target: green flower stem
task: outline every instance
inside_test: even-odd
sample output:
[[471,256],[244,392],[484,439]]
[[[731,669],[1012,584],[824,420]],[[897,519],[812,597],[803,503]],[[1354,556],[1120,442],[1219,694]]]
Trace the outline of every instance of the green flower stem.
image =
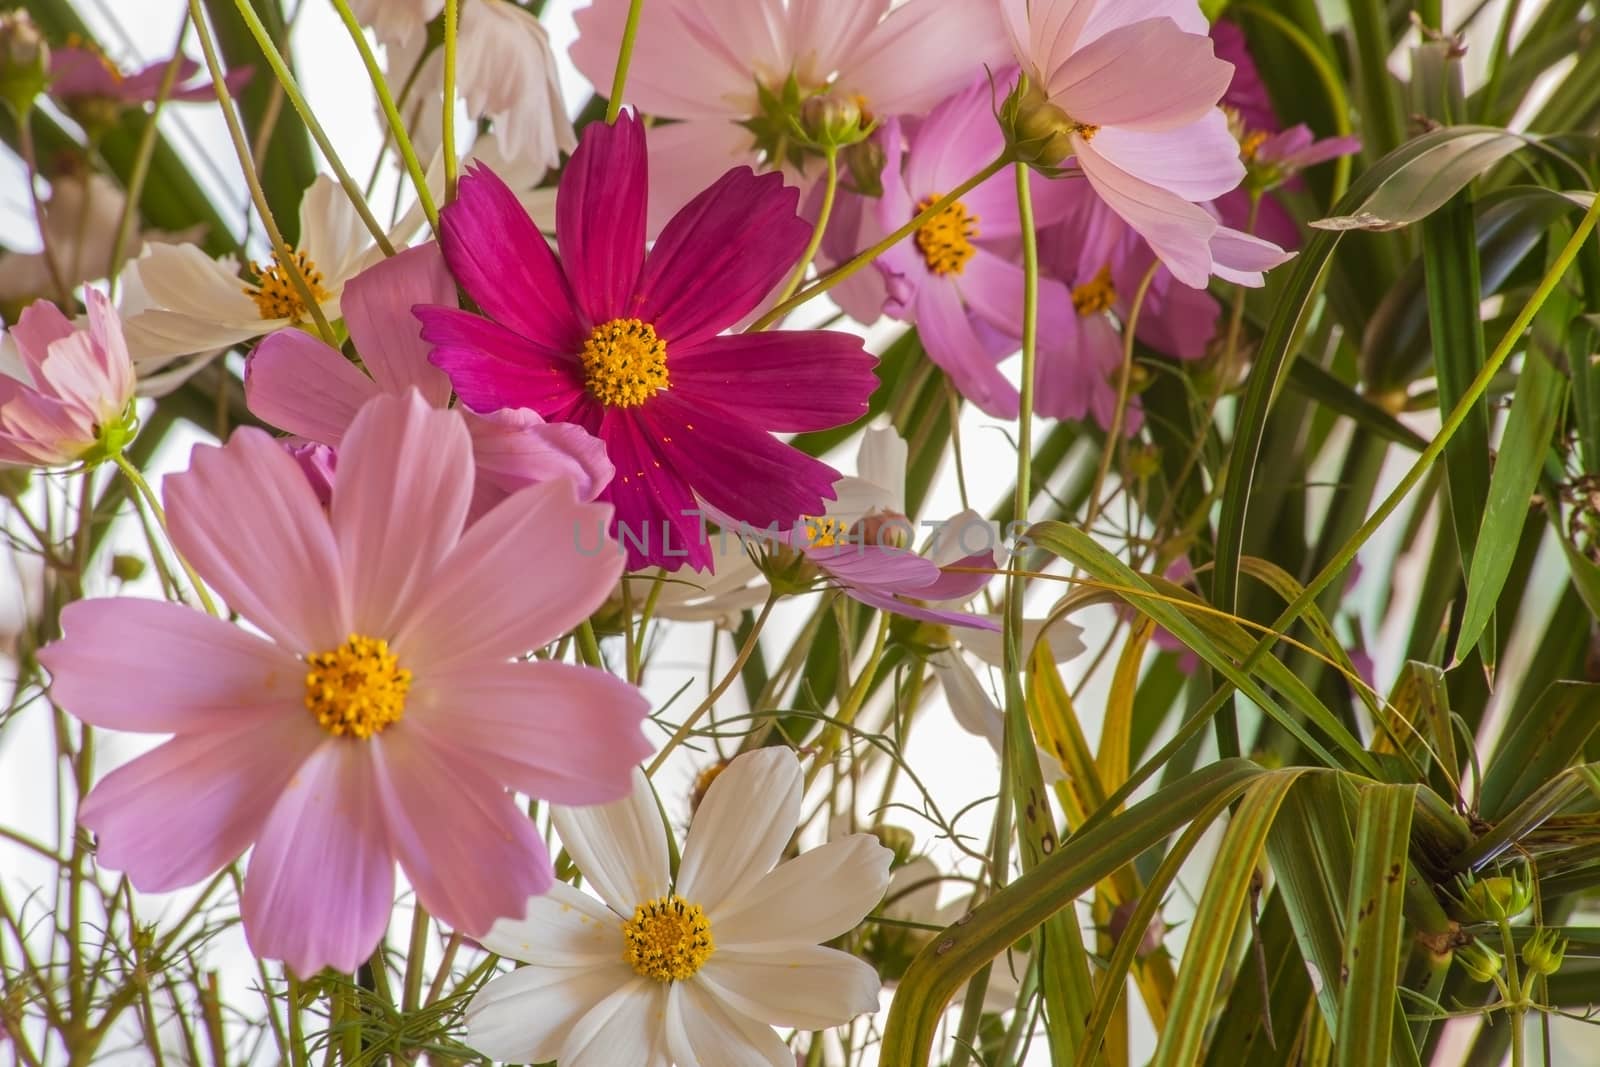
[[[438,233],[439,213],[427,184],[426,175],[407,132],[397,104],[384,73],[367,41],[363,31],[347,0],[332,0],[334,7],[348,30],[366,68],[393,138],[418,197],[418,201],[433,231]],[[444,140],[447,179],[453,179],[454,158],[453,143],[448,133]],[[453,109],[447,106],[445,113],[449,121],[453,122]],[[453,188],[451,180],[446,183]]]
[[1524,988],[1519,976],[1517,951],[1508,918],[1501,918],[1498,923],[1505,963],[1506,1007],[1511,1026],[1511,1050],[1513,1067],[1522,1067],[1525,1059],[1525,1020],[1528,990]]
[[[112,458],[124,476],[144,500],[171,545],[171,539],[165,514],[160,502],[147,482],[136,468],[119,451]],[[188,578],[197,598],[205,611],[215,617],[222,617],[203,582],[180,552],[173,546],[173,553]]]
[[825,153],[826,171],[823,202],[810,241],[801,259],[775,302],[781,304],[792,297],[803,281],[820,247],[834,206],[838,184],[838,173],[837,148],[829,147]]
[[872,648],[866,663],[842,702],[837,716],[824,732],[817,754],[805,776],[805,788],[809,789],[824,768],[830,766],[841,745],[845,731],[851,727],[859,713],[878,671],[886,648],[891,615],[881,612]]
[[425,969],[425,960],[430,928],[430,918],[428,912],[418,903],[415,907],[408,946],[401,1005],[402,1014],[409,1014],[417,1010],[421,1002],[422,983]]
[[624,91],[635,44],[644,0],[631,0],[620,48],[611,90],[608,100],[605,119],[608,124],[616,121],[622,107]]
[[1130,393],[1132,364],[1139,316],[1156,272],[1160,265],[1158,260],[1146,271],[1135,294],[1129,317],[1123,328],[1124,351],[1118,386],[1118,400],[1089,497],[1089,510],[1083,529],[1091,529],[1102,511],[1101,494],[1109,475],[1111,463],[1121,441],[1126,410]]
[[591,620],[585,619],[579,626],[576,632],[578,648],[580,658],[586,665],[603,669],[605,665]]
[[24,163],[29,198],[34,218],[40,233],[44,263],[62,307],[70,307],[72,303],[72,289],[66,284],[52,244],[47,235],[44,207],[37,190],[38,169],[37,154],[32,131],[33,108],[29,107],[18,111],[14,110],[18,139],[18,152]]
[[226,85],[214,38],[201,8],[201,0],[189,0],[189,10],[219,105],[233,143],[242,174],[279,262],[315,323],[323,340],[336,348],[339,341],[303,275],[292,249],[283,238],[261,184],[248,142]]
[[322,128],[300,90],[296,79],[249,0],[235,0],[236,9],[252,34],[287,97],[333,170],[339,182],[378,246],[386,256],[392,256],[395,250],[383,229],[371,212],[358,186],[345,167],[330,139]]
[[978,173],[938,199],[904,225],[821,278],[817,282],[774,307],[750,327],[750,332],[758,332],[767,328],[796,308],[827,291],[850,277],[957,201],[965,194],[1003,169],[1010,161],[1008,154],[1003,154]]
[[458,178],[458,164],[455,145],[455,112],[457,77],[457,61],[459,26],[459,0],[446,0],[444,12],[443,67],[443,100],[441,121],[443,162],[445,179],[445,199],[447,204],[455,198]]

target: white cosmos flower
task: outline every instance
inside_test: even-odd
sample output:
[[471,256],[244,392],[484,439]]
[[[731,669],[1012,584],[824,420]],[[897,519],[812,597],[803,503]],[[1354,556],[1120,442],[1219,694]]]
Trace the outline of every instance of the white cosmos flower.
[[801,767],[790,750],[767,748],[738,757],[711,784],[688,833],[676,882],[669,872],[667,836],[660,811],[642,772],[630,798],[606,806],[551,809],[562,842],[600,900],[561,883],[529,902],[524,919],[498,921],[482,942],[490,950],[528,965],[496,978],[474,997],[467,1010],[467,1043],[492,1058],[516,1062],[558,1061],[561,1067],[686,1067],[718,1065],[793,1067],[796,1056],[772,1028],[828,1029],[878,1007],[877,972],[854,956],[819,944],[851,931],[884,896],[892,854],[869,835],[851,835],[778,864],[799,819],[802,791]]
[[[214,260],[196,246],[188,243],[170,245],[148,244],[138,262],[139,276],[151,305],[128,322],[128,340],[136,360],[179,356],[227,347],[276,330],[313,321],[295,284],[275,256],[242,277],[231,255]],[[371,235],[343,191],[332,178],[320,174],[306,192],[300,206],[300,243],[294,254],[327,320],[340,319],[340,298],[345,282],[380,257]]]

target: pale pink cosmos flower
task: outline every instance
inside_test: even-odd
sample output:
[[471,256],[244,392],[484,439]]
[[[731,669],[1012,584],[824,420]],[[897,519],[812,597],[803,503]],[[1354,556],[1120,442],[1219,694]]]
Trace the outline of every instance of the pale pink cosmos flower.
[[1044,93],[1057,115],[1075,163],[1099,197],[1141,234],[1179,281],[1193,288],[1204,288],[1210,275],[1248,274],[1279,248],[1259,239],[1225,229],[1203,204],[1238,186],[1246,173],[1225,114],[1217,105],[1232,78],[1232,65],[1216,58],[1206,20],[1192,0],[998,0],[1025,76]]
[[79,329],[53,304],[39,300],[26,309],[6,339],[14,344],[18,374],[0,373],[0,465],[57,466],[76,462],[100,450],[119,448],[131,434],[131,406],[135,387],[135,375],[118,316],[104,295],[92,289],[86,291],[89,319],[87,329]]
[[[378,262],[347,282],[342,302],[346,325],[367,374],[321,340],[297,328],[279,330],[262,341],[246,362],[245,384],[248,407],[260,418],[303,439],[290,446],[316,486],[328,485],[336,463],[328,453],[305,447],[309,441],[336,450],[365,401],[381,393],[402,394],[413,387],[435,408],[447,407],[452,389],[446,374],[428,362],[431,346],[422,341],[413,306],[456,303],[456,288],[436,243],[429,242]],[[580,500],[594,500],[612,479],[613,467],[601,442],[575,423],[549,423],[527,408],[509,408],[485,415],[461,411],[471,437],[477,473],[469,519],[477,518],[515,490],[559,477],[570,478]]]
[[[794,180],[797,161],[777,143],[788,128],[784,117],[765,115],[757,85],[779,96],[792,75],[801,94],[827,93],[858,102],[868,113],[883,118],[924,113],[950,93],[965,86],[985,65],[998,69],[1008,50],[995,8],[979,0],[910,0],[895,7],[890,0],[651,0],[642,7],[637,47],[629,71],[625,101],[650,115],[684,121],[651,129],[651,232],[655,233],[674,211],[732,166],[751,163],[776,149],[781,158],[765,158],[766,166],[785,166]],[[630,0],[597,0],[576,14],[580,35],[570,51],[576,66],[603,93],[610,89]]]
[[265,431],[241,428],[224,447],[197,447],[189,471],[167,479],[166,499],[172,544],[255,632],[177,604],[125,597],[80,601],[64,609],[62,638],[40,652],[56,703],[96,727],[175,736],[100,780],[80,808],[80,821],[97,835],[99,863],[153,893],[195,884],[251,849],[240,907],[251,950],[307,977],[328,966],[351,972],[378,946],[394,906],[396,861],[430,913],[467,936],[480,937],[554,882],[546,847],[512,791],[563,804],[604,804],[629,794],[633,766],[651,750],[639,728],[649,704],[637,689],[603,671],[524,656],[555,641],[599,606],[618,579],[622,555],[578,553],[574,531],[605,528],[609,506],[579,502],[565,479],[524,489],[466,528],[473,478],[470,437],[458,412],[434,409],[414,393],[371,399],[344,436],[338,480],[326,512],[293,458]]

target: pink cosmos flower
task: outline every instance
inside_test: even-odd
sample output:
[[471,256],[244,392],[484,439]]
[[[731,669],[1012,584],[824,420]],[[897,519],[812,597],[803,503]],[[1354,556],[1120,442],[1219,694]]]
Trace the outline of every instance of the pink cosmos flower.
[[604,804],[629,794],[632,766],[651,750],[639,728],[649,705],[637,689],[602,671],[523,656],[556,640],[601,604],[619,576],[619,556],[584,557],[573,546],[573,528],[607,521],[605,505],[578,502],[564,479],[521,490],[469,528],[464,525],[474,480],[469,433],[457,412],[436,410],[413,392],[369,400],[343,438],[340,476],[326,513],[293,459],[265,431],[241,428],[224,447],[197,447],[189,471],[167,479],[167,510],[173,544],[256,633],[177,604],[124,598],[79,601],[62,612],[64,637],[40,652],[59,705],[97,727],[175,736],[105,777],[83,802],[79,819],[98,836],[98,860],[145,891],[167,891],[200,881],[252,848],[242,894],[242,924],[253,951],[308,977],[327,965],[350,972],[374,951],[392,914],[397,860],[424,908],[468,936],[482,937],[497,919],[521,916],[528,895],[545,892],[554,881],[546,846],[510,791],[564,804]]
[[[652,0],[642,8],[638,40],[649,43],[634,53],[627,83],[627,101],[646,114],[685,121],[652,129],[650,149],[655,179],[651,187],[650,220],[652,234],[681,206],[729,167],[764,160],[766,167],[788,167],[792,181],[802,164],[784,115],[767,113],[761,94],[781,98],[791,77],[801,96],[828,92],[882,118],[924,113],[985,67],[999,68],[1007,53],[1006,38],[990,3],[912,0],[891,9],[892,0]],[[604,92],[611,84],[630,0],[597,0],[576,14],[580,34],[570,53],[579,70]]]
[[[946,372],[959,392],[987,413],[999,418],[1016,418],[1019,411],[1018,391],[997,368],[1000,361],[1018,351],[1025,277],[1020,261],[1021,225],[1013,175],[1007,169],[975,188],[875,261],[889,288],[885,313],[915,323],[928,356]],[[991,84],[986,76],[937,106],[917,127],[903,150],[901,123],[891,119],[881,134],[885,155],[882,197],[875,202],[880,232],[892,232],[995,159],[1004,147],[1003,133],[994,119]],[[1052,223],[1065,207],[1068,184],[1032,175],[1036,224]],[[1056,283],[1046,283],[1046,299],[1067,297]],[[1040,334],[1047,345],[1055,338]]]
[[[452,390],[444,373],[428,362],[430,347],[422,341],[412,306],[453,303],[456,290],[436,243],[430,242],[378,262],[347,282],[341,306],[351,337],[368,373],[364,374],[341,353],[300,329],[287,328],[268,336],[248,358],[245,379],[246,397],[252,412],[268,422],[309,441],[337,449],[363,403],[380,393],[401,394],[414,387],[435,408],[447,406]],[[571,478],[579,500],[595,500],[614,474],[603,444],[580,426],[568,423],[547,424],[534,410],[508,408],[485,416],[464,412],[477,470],[469,519],[476,519],[513,491],[558,477]],[[316,484],[333,474],[332,458],[313,451],[296,451]]]
[[445,370],[464,404],[480,413],[525,406],[551,422],[576,423],[601,439],[618,473],[600,497],[616,506],[615,526],[632,566],[709,567],[713,553],[700,536],[699,501],[756,527],[786,527],[832,498],[837,472],[771,436],[843,425],[861,416],[875,384],[873,361],[857,336],[827,331],[786,331],[718,336],[741,319],[789,272],[809,238],[809,227],[794,213],[799,194],[776,174],[756,176],[747,167],[731,170],[674,217],[645,256],[646,136],[641,122],[626,114],[614,125],[590,124],[562,179],[557,206],[559,262],[510,189],[485,167],[463,177],[458,199],[443,211],[441,245],[453,275],[488,318],[447,307],[417,308],[435,365]]
[[15,377],[0,371],[0,465],[56,466],[75,462],[91,454],[119,447],[130,437],[135,376],[118,316],[104,295],[90,288],[86,292],[89,320],[88,329],[77,329],[55,305],[41,300],[25,310],[7,339],[14,343],[22,377]]
[[[123,74],[116,65],[95,49],[80,45],[69,45],[51,50],[50,91],[52,96],[66,104],[82,100],[109,100],[126,106],[156,101],[169,61],[150,64],[130,74]],[[201,102],[215,99],[213,83],[209,79],[197,80],[201,72],[200,63],[182,56],[168,100],[174,102]],[[237,92],[247,84],[253,72],[251,68],[241,67],[225,75],[225,84],[231,92]]]
[[1225,114],[1216,106],[1231,80],[1232,67],[1215,56],[1206,21],[1192,0],[1142,0],[1117,4],[1093,0],[999,0],[1024,74],[1046,95],[1068,140],[1075,163],[1099,197],[1141,234],[1181,283],[1201,289],[1211,275],[1264,255],[1267,242],[1228,231],[1201,205],[1238,186],[1246,173]]

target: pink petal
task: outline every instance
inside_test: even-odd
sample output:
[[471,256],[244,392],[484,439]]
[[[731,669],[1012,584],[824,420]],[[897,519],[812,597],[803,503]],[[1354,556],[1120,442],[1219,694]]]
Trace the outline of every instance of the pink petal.
[[[615,505],[611,533],[625,553],[629,571],[656,564],[671,572],[686,565],[697,570],[709,569],[713,560],[711,549],[702,533],[701,511],[686,473],[667,461],[669,450],[675,451],[672,441],[656,441],[654,428],[643,425],[641,420],[621,409],[605,409],[600,433],[617,473],[599,499]],[[613,550],[590,531],[583,531],[579,542],[581,552],[604,554]]]
[[730,116],[720,115],[713,118],[701,118],[653,127],[649,133],[649,199],[647,230],[648,236],[655,237],[678,211],[734,166],[755,164],[756,152],[753,135]]
[[393,639],[404,622],[408,603],[434,586],[440,565],[460,539],[472,490],[471,442],[460,413],[430,408],[418,393],[411,391],[402,396],[380,396],[364,405],[340,448],[339,467],[331,509],[331,519],[349,589],[352,624],[359,633]]
[[644,127],[638,119],[624,111],[613,124],[592,123],[587,128],[562,177],[557,198],[557,230],[561,258],[583,316],[591,325],[633,316],[636,310],[630,301],[643,263],[648,176]]
[[1188,0],[1119,0],[1115,3],[1088,4],[1093,9],[1081,32],[1077,43],[1081,48],[1117,28],[1145,20],[1165,17],[1173,20],[1184,33],[1207,36],[1210,27],[1201,6]]
[[787,275],[808,243],[812,229],[798,215],[799,190],[785,185],[782,175],[775,173],[756,175],[747,167],[731,170],[682,209],[663,229],[646,261],[639,285],[640,317],[654,324],[658,334],[667,342],[670,361],[673,345],[686,346],[703,341],[743,318]]
[[377,784],[393,850],[423,906],[445,923],[470,937],[482,937],[498,919],[521,916],[527,897],[543,893],[554,880],[548,852],[530,820],[500,784],[489,779],[475,760],[447,743],[416,732],[405,733],[403,723],[374,743]]
[[258,723],[264,716],[302,711],[304,667],[291,653],[236,626],[181,605],[135,598],[104,598],[72,602],[62,610],[62,637],[38,652],[38,661],[50,671],[52,700],[77,717],[95,725],[125,731],[156,733],[232,730]]
[[256,839],[275,801],[312,752],[328,738],[308,713],[284,715],[241,730],[182,734],[117,769],[99,782],[79,808],[79,821],[97,835],[97,862],[101,867],[125,872],[136,888],[146,892],[163,892],[191,885],[236,859]]
[[1217,104],[1232,78],[1233,66],[1216,58],[1210,37],[1183,32],[1171,18],[1154,18],[1122,26],[1075,50],[1061,68],[1050,73],[1048,93],[1075,121],[1103,127],[1117,126],[1146,131],[1159,131],[1196,122]]
[[621,558],[613,546],[592,554],[584,550],[609,524],[610,508],[600,503],[579,503],[569,482],[559,480],[520,490],[470,527],[443,560],[425,571],[422,593],[398,625],[392,643],[420,678],[427,672],[489,665],[546,646],[588,617],[610,595],[621,572]]
[[101,393],[99,399],[103,406],[109,402],[122,403],[133,396],[135,387],[133,367],[119,315],[106,296],[97,289],[86,287],[84,296],[89,321],[88,334],[93,344]]
[[606,804],[627,796],[634,766],[654,750],[639,728],[651,706],[637,688],[602,670],[552,661],[469,665],[450,672],[431,672],[408,707],[408,721],[415,712],[412,728],[446,740],[473,760],[484,774],[518,792],[561,805]]
[[850,56],[890,10],[892,0],[854,0],[848,3],[837,0],[790,0],[788,7],[788,32],[794,62],[801,84],[825,84],[841,66],[839,56]]
[[340,304],[359,357],[382,390],[399,394],[414,386],[432,407],[445,407],[452,391],[445,375],[428,361],[431,347],[420,338],[420,325],[411,312],[413,305],[452,305],[456,300],[456,288],[437,243],[428,242],[379,261],[346,282]]
[[569,284],[548,245],[511,189],[492,171],[481,165],[471,167],[460,181],[457,199],[443,209],[440,241],[449,270],[471,298],[489,316],[543,348],[575,352],[588,331],[577,319]]
[[1210,248],[1215,261],[1214,270],[1218,277],[1246,286],[1259,287],[1264,284],[1263,272],[1285,263],[1295,255],[1265,240],[1221,226],[1212,238]]
[[[741,108],[729,101],[747,98],[754,104],[754,75],[748,63],[737,61],[722,50],[708,49],[694,37],[674,2],[652,2],[642,6],[638,40],[649,44],[636,50],[628,74],[626,102],[651,115],[682,118],[733,117]],[[629,7],[628,0],[598,0],[575,13],[579,36],[570,48],[570,56],[580,72],[604,94],[611,86]],[[685,56],[694,56],[694,62],[684,62]]]
[[252,413],[278,428],[337,448],[363,402],[379,394],[379,387],[341,354],[317,338],[297,328],[286,328],[272,333],[259,344],[246,361],[245,384],[247,403]]
[[394,903],[394,860],[389,850],[373,767],[373,744],[332,737],[307,760],[273,806],[252,852],[240,904],[247,941],[256,956],[284,961],[295,975],[307,979],[326,967],[351,974],[374,952],[386,929]]
[[725,335],[709,339],[673,361],[670,367],[672,388],[690,403],[703,399],[733,408],[752,424],[783,433],[817,430],[848,424],[866,414],[868,399],[877,386],[874,357],[865,351],[857,335],[831,331],[773,331],[756,334]]
[[915,309],[915,316],[920,338],[930,358],[945,371],[958,391],[987,414],[1003,419],[1015,419],[1019,413],[1020,401],[1017,390],[999,371],[993,358],[969,321],[967,311],[954,287],[939,281],[921,287]]
[[1246,171],[1239,157],[1238,144],[1221,109],[1212,108],[1200,121],[1168,130],[1147,132],[1118,128],[1104,128],[1092,139],[1094,152],[1127,173],[1196,203],[1213,199],[1240,185]]
[[1097,195],[1142,236],[1178,280],[1195,288],[1204,287],[1212,271],[1211,239],[1217,228],[1216,220],[1203,209],[1166,190],[1140,180],[1097,154],[1087,142],[1075,137],[1078,162]]
[[1001,630],[1001,625],[993,620],[966,612],[930,607],[912,602],[897,594],[885,594],[869,587],[845,587],[846,594],[862,603],[879,610],[904,617],[946,626],[959,626],[994,631]]
[[1051,71],[1064,62],[1078,42],[1084,26],[1097,4],[1097,0],[1000,0],[1002,18],[1016,56],[1029,70]]
[[168,524],[173,545],[234,610],[286,648],[299,652],[319,651],[343,642],[350,632],[349,601],[338,549],[321,504],[297,463],[265,432],[252,428],[237,429],[225,447],[196,446],[189,471],[166,478]]
[[[1009,60],[1009,45],[995,3],[950,3],[945,0],[911,0],[895,8],[839,65],[839,88],[865,97],[871,111],[880,115],[924,114],[945,97],[967,85],[975,69],[998,69]],[[929,61],[929,57],[948,57],[949,61]],[[834,7],[854,6],[835,0]]]
[[939,576],[938,567],[932,562],[908,550],[882,545],[861,544],[836,546],[825,548],[802,548],[807,558],[833,578],[853,588],[873,588],[887,593],[916,591],[933,583]]
[[[999,565],[994,554],[993,538],[991,529],[989,534],[969,537],[973,548],[988,539],[990,546],[958,559],[940,568],[940,574],[931,584],[913,594],[919,599],[934,601],[966,600],[974,595],[991,581]],[[970,524],[953,533],[958,545],[965,531],[972,528]]]
[[414,312],[422,324],[421,338],[435,347],[429,360],[446,373],[463,404],[481,414],[506,408],[529,407],[547,418],[568,411],[585,396],[581,367],[572,350],[554,350],[534,342],[489,319],[450,307],[417,307]]
[[40,384],[42,377],[40,369],[47,355],[50,344],[70,337],[76,331],[71,321],[52,303],[39,299],[24,309],[18,321],[9,331],[17,345],[18,351],[34,385]]
[[575,423],[547,423],[529,409],[503,409],[488,416],[467,415],[466,422],[472,441],[476,475],[468,523],[475,522],[512,492],[559,478],[571,480],[579,500],[594,500],[613,477],[614,468],[607,457],[604,444]]

